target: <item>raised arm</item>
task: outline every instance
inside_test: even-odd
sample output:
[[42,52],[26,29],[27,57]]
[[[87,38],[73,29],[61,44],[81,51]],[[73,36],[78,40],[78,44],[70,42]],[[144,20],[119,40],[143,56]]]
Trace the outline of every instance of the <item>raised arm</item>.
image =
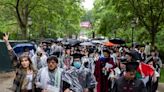
[[4,34],[3,39],[6,44],[7,48],[9,51],[13,50],[8,40],[9,36],[10,35],[5,33],[5,36]]
[[5,33],[5,36],[4,34],[3,39],[5,43],[9,53],[10,57],[11,60],[15,68],[16,66],[17,68],[18,62],[18,58],[16,54],[10,44],[8,38],[9,40],[9,35]]

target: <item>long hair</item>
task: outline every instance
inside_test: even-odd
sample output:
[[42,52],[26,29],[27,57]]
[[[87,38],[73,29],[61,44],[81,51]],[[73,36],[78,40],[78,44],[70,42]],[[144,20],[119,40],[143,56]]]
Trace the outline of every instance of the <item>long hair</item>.
[[21,63],[25,57],[26,58],[27,58],[29,62],[29,69],[34,71],[33,65],[31,60],[29,56],[25,55],[21,55],[19,58],[20,66],[19,68],[22,69],[24,69]]

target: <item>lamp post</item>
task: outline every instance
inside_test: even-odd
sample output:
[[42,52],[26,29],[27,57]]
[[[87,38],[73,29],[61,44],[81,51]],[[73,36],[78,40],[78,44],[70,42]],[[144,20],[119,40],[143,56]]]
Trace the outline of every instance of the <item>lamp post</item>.
[[32,18],[30,17],[28,17],[28,35],[30,40],[30,36],[33,34],[30,34],[30,28],[32,24]]
[[114,30],[114,36],[116,39],[116,30]]
[[136,25],[136,19],[135,18],[131,21],[131,25],[132,29],[131,34],[132,44],[131,44],[133,48],[133,43],[134,33],[133,32]]

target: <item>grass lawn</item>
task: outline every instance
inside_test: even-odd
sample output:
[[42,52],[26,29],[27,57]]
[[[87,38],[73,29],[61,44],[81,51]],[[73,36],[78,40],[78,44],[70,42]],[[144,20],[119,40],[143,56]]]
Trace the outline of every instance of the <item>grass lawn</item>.
[[163,83],[164,83],[164,68],[161,68],[161,72],[160,79],[159,81]]

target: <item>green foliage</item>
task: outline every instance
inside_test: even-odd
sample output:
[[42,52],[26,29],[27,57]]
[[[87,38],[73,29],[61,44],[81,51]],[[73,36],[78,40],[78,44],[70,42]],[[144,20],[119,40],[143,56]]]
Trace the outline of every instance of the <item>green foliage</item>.
[[[18,39],[21,35],[23,31],[25,31],[23,34],[31,38],[50,37],[60,37],[64,36],[64,37],[72,35],[72,33],[76,34],[79,32],[80,28],[79,24],[80,22],[81,16],[83,15],[84,11],[81,5],[80,5],[82,0],[36,0],[1,0],[0,3],[0,14],[1,12],[0,19],[0,25],[1,31],[5,32],[7,31],[11,33],[13,35],[17,35],[12,37],[14,38],[12,39]],[[28,20],[29,16],[32,20],[32,24],[30,25],[28,24]],[[18,8],[18,13],[17,11],[17,2],[19,1]],[[20,19],[18,15],[18,14],[19,12],[20,17]]]
[[162,67],[161,71],[161,75],[159,81],[160,82],[164,83],[164,69]]
[[[162,0],[95,0],[95,7],[93,10],[95,22],[94,20],[95,31],[96,29],[97,33],[99,33],[106,36],[111,37],[111,34],[113,34],[117,33],[117,36],[126,38],[126,40],[130,40],[128,39],[131,38],[131,28],[132,20],[136,20],[132,23],[136,23],[135,28],[135,41],[143,41],[140,43],[143,43],[147,41],[151,41],[153,46],[157,41],[155,41],[159,38],[157,36],[158,32],[162,32],[164,21],[164,1]],[[119,31],[122,30],[123,32]]]

